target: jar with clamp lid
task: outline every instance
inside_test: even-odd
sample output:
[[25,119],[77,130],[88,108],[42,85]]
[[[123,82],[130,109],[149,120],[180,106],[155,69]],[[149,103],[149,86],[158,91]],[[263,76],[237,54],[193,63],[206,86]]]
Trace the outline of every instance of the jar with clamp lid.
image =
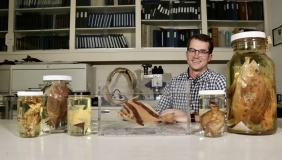
[[91,111],[91,101],[90,92],[71,92],[68,98],[68,134],[74,136],[80,136],[89,135],[91,132],[91,119],[92,115]]
[[200,134],[207,137],[215,137],[222,136],[224,133],[226,127],[225,118],[226,107],[225,106],[225,91],[223,90],[200,90],[199,93],[200,98],[199,101],[199,106],[200,126]]
[[72,78],[71,76],[63,75],[45,75],[44,77],[43,75],[43,80],[44,84],[42,90],[47,98],[46,102],[46,106],[43,109],[43,115],[42,115],[44,119],[43,130],[44,133],[53,132],[67,132],[67,104],[68,94],[72,92],[71,84]]
[[16,94],[18,95],[17,104],[17,108],[18,128],[18,133],[20,137],[36,137],[41,135],[42,133],[42,110],[44,105],[44,101],[43,92],[20,91]]
[[244,32],[236,34],[231,37],[231,44],[233,48],[233,56],[226,66],[227,92],[227,106],[228,110],[227,115],[227,131],[234,133],[259,135],[271,134],[275,133],[277,129],[277,119],[276,115],[277,111],[276,97],[275,68],[273,61],[266,55],[266,50],[268,47],[268,42],[264,32],[254,31],[250,32]]

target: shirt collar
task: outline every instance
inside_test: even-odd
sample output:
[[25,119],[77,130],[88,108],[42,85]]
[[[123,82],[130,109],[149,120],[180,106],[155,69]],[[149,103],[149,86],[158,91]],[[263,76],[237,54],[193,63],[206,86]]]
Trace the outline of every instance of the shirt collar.
[[189,75],[189,66],[186,73],[187,74],[187,78],[190,80],[199,81],[197,80],[205,79],[207,76],[208,74],[209,76],[210,70],[211,69],[207,69],[201,74],[194,79],[192,79]]

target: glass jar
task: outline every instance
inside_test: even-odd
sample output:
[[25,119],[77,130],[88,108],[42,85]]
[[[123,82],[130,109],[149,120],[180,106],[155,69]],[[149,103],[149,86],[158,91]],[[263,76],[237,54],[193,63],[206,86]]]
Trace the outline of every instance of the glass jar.
[[66,132],[67,130],[67,104],[68,94],[72,92],[71,84],[72,78],[71,76],[63,75],[45,75],[44,77],[43,75],[43,80],[44,84],[42,90],[47,98],[45,107],[43,109],[43,120],[44,118],[43,131],[44,133],[53,132]]
[[225,103],[225,91],[223,90],[200,90],[199,93],[200,98],[199,101],[199,106],[200,126],[200,134],[207,137],[215,137],[222,136],[224,133],[226,124],[225,121],[225,114],[226,110]]
[[42,110],[44,105],[43,92],[38,92],[20,91],[16,94],[18,95],[17,104],[17,109],[18,129],[18,133],[20,137],[36,137],[41,135],[42,133]]
[[233,50],[233,57],[228,63],[226,68],[227,88],[226,95],[227,93],[227,106],[228,110],[227,115],[227,130],[232,133],[251,134],[272,134],[276,132],[277,128],[277,119],[276,115],[277,111],[276,97],[275,68],[273,61],[266,55],[266,49],[268,46],[267,40],[264,32],[253,31],[251,32],[244,32],[233,35],[231,38]]
[[91,132],[91,119],[92,115],[91,111],[91,101],[90,92],[74,92],[70,94],[68,100],[68,134],[74,136],[80,136],[89,135]]

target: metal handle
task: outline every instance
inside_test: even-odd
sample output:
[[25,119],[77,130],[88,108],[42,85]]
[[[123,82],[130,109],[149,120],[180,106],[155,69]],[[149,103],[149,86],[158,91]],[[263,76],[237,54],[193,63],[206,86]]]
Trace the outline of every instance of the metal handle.
[[102,110],[101,113],[104,114],[109,114],[110,112],[110,110]]

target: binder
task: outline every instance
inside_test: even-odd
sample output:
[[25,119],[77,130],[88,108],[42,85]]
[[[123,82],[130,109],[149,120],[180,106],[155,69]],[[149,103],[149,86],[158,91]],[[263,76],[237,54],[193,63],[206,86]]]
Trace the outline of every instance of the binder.
[[178,29],[173,29],[173,39],[174,43],[173,41],[173,47],[178,47],[179,35]]
[[86,11],[84,11],[83,24],[83,28],[87,28],[88,26],[88,12]]
[[173,47],[174,45],[174,30],[172,29],[166,29],[166,47]]
[[153,30],[153,47],[161,47],[161,42],[162,40],[161,37],[162,39],[161,35],[161,31],[159,30]]
[[239,15],[239,20],[246,20],[246,2],[240,1],[238,3],[239,11],[238,9]]

